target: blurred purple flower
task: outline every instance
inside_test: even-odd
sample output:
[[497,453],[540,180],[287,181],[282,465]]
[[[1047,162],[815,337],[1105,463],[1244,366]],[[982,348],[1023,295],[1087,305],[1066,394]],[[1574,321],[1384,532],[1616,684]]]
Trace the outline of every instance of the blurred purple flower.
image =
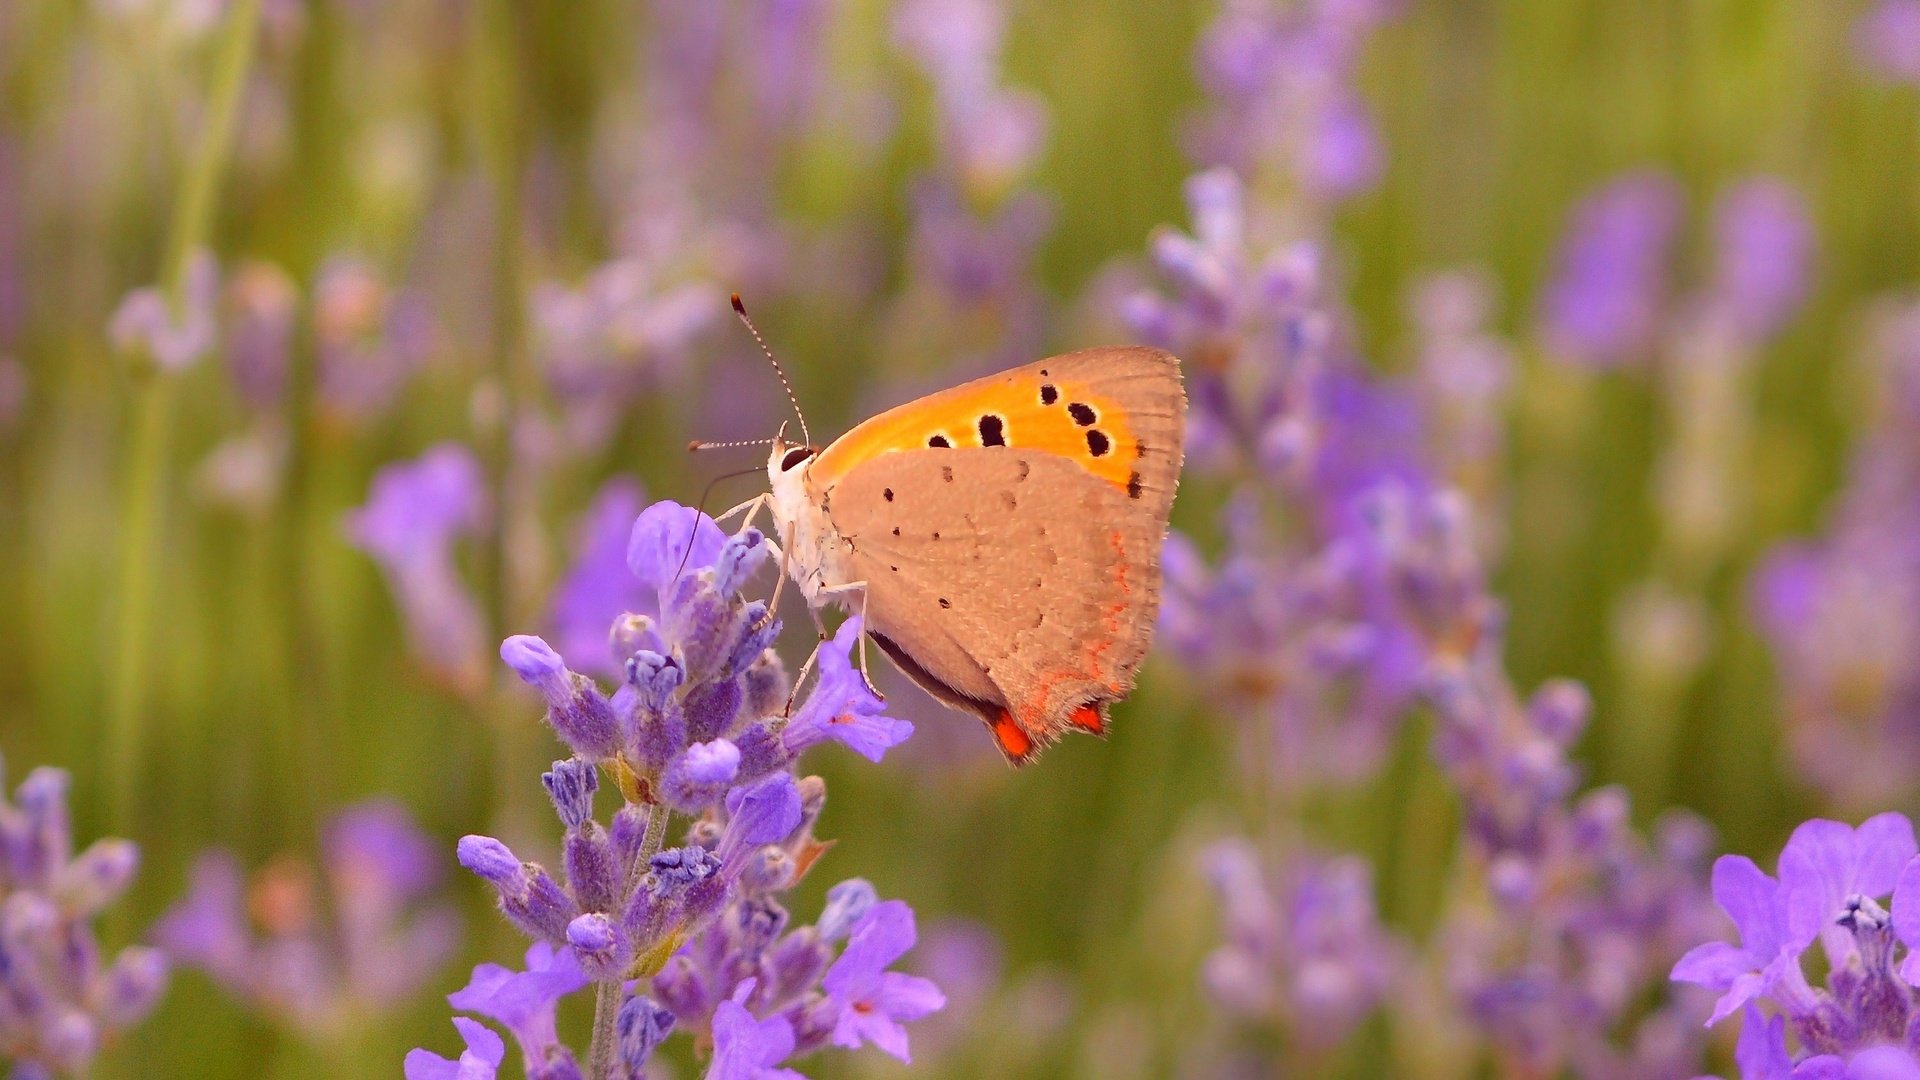
[[266,410],[278,406],[285,396],[292,358],[293,337],[301,296],[292,278],[275,265],[263,262],[243,263],[226,282],[224,352],[230,375],[242,400],[255,409]]
[[126,948],[109,960],[103,956],[92,926],[95,917],[119,900],[133,879],[140,861],[137,847],[126,840],[104,839],[75,854],[67,797],[70,779],[64,770],[42,767],[27,774],[9,802],[0,796],[0,1043],[17,1076],[33,1078],[85,1074],[104,1040],[144,1019],[165,992],[169,964],[158,950],[136,946]]
[[619,675],[626,659],[609,647],[609,628],[622,613],[653,611],[657,614],[658,603],[627,567],[627,552],[635,521],[645,503],[640,485],[627,477],[607,481],[576,527],[575,564],[554,589],[548,619],[552,640],[560,654],[573,658],[588,673],[611,677]]
[[336,256],[321,266],[313,285],[312,308],[318,403],[327,416],[352,425],[386,411],[430,356],[436,331],[424,298],[411,291],[396,291],[380,279],[370,264],[351,256]]
[[1861,58],[1877,75],[1900,82],[1920,83],[1920,0],[1880,0],[1857,19],[1853,29],[1854,47]]
[[1846,483],[1821,538],[1779,545],[1761,564],[1752,584],[1755,618],[1772,651],[1780,685],[1786,737],[1797,769],[1832,801],[1857,810],[1910,796],[1920,767],[1920,563],[1912,538],[1920,528],[1920,341],[1920,306],[1904,300],[1885,305],[1873,319],[1870,358],[1877,366],[1872,425],[1855,450]]
[[1193,122],[1188,143],[1192,156],[1203,165],[1227,166],[1264,183],[1272,169],[1276,179],[1297,188],[1310,214],[1316,202],[1337,202],[1372,190],[1384,169],[1385,151],[1368,108],[1354,87],[1357,66],[1375,29],[1398,14],[1399,3],[1278,3],[1273,0],[1230,0],[1203,34],[1196,50],[1196,69],[1209,103]]
[[1807,293],[1814,242],[1814,227],[1803,199],[1794,188],[1779,180],[1764,177],[1746,181],[1725,191],[1717,200],[1714,217],[1715,265],[1705,304],[1747,341],[1760,342],[1778,331],[1798,313]]
[[536,353],[551,385],[559,397],[568,400],[610,396],[617,402],[630,402],[637,393],[685,370],[691,356],[691,345],[723,315],[725,302],[717,287],[703,282],[662,287],[638,258],[616,259],[593,271],[576,290],[550,282],[537,288],[530,303]]
[[459,942],[459,919],[451,908],[429,902],[445,871],[432,842],[397,804],[375,799],[340,812],[323,831],[321,883],[309,865],[286,856],[269,863],[248,886],[234,857],[225,851],[206,852],[196,861],[189,893],[155,926],[154,939],[180,964],[201,969],[244,1004],[312,1039],[334,1038],[414,996],[451,956]]
[[351,513],[346,522],[347,538],[379,563],[407,626],[411,647],[426,664],[461,687],[480,677],[483,623],[478,604],[458,572],[454,549],[456,541],[479,534],[489,522],[489,504],[482,469],[477,459],[462,445],[447,443],[429,449],[417,459],[385,466],[373,479],[366,504]]
[[1681,220],[1681,195],[1673,179],[1658,173],[1631,173],[1609,182],[1576,206],[1561,245],[1554,273],[1542,302],[1542,335],[1555,356],[1587,367],[1617,367],[1636,361],[1653,343],[1667,300],[1670,255]]
[[112,316],[109,333],[116,347],[127,353],[138,352],[164,371],[179,371],[196,362],[215,346],[220,273],[218,262],[210,252],[199,249],[188,260],[176,307],[158,286],[143,287],[126,295]]
[[1429,447],[1436,471],[1468,495],[1482,512],[1482,529],[1498,528],[1499,506],[1506,422],[1504,409],[1510,394],[1516,363],[1512,346],[1489,329],[1494,316],[1493,286],[1486,273],[1475,270],[1458,270],[1431,276],[1419,284],[1412,300],[1412,316],[1420,334],[1417,362],[1417,392],[1430,423]]
[[996,195],[1029,170],[1045,143],[1047,117],[1037,98],[1001,86],[1001,51],[1006,29],[1006,12],[1002,0],[907,0],[896,9],[893,24],[894,43],[914,57],[932,81],[939,104],[941,146],[964,190]]
[[1277,1019],[1302,1046],[1327,1048],[1340,1042],[1383,1001],[1401,964],[1400,946],[1377,921],[1370,870],[1362,859],[1303,855],[1286,860],[1273,875],[1249,842],[1236,839],[1214,844],[1203,856],[1205,870],[1221,903],[1224,944],[1207,957],[1203,977],[1214,1000],[1231,1013],[1245,1017]]

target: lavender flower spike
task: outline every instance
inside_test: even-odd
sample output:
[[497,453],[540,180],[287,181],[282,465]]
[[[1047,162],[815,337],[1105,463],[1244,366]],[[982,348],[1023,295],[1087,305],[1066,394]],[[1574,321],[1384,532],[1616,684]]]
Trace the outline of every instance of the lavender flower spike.
[[[251,891],[235,858],[222,850],[206,852],[195,864],[189,893],[158,923],[153,937],[179,964],[199,968],[242,1003],[314,1040],[343,1036],[366,1017],[411,999],[449,958],[459,941],[460,919],[449,907],[428,902],[444,876],[445,859],[400,806],[387,800],[371,800],[340,812],[324,828],[319,876],[307,864],[279,859],[256,874]],[[315,917],[322,911],[332,914],[328,922]]]
[[158,950],[131,946],[105,964],[91,924],[93,917],[116,900],[132,879],[138,851],[126,841],[101,840],[75,858],[67,805],[68,774],[44,766],[31,772],[18,787],[12,804],[0,796],[0,1042],[19,1077],[85,1072],[106,1036],[141,1021],[165,991],[168,963]]
[[[827,848],[813,833],[825,804],[825,782],[790,772],[798,753],[823,741],[840,741],[874,757],[910,734],[911,726],[885,718],[846,659],[859,625],[852,621],[822,662],[823,678],[792,718],[784,716],[788,682],[772,646],[779,629],[764,600],[742,594],[769,555],[766,539],[750,528],[729,536],[697,511],[663,502],[639,513],[624,552],[644,610],[621,613],[610,636],[626,654],[626,684],[609,697],[542,639],[521,634],[502,643],[501,658],[545,699],[553,728],[575,752],[541,777],[563,829],[564,879],[520,858],[498,839],[471,834],[458,843],[459,862],[492,886],[507,919],[536,941],[524,973],[484,964],[451,1003],[499,1022],[512,1033],[535,1080],[565,1080],[588,1073],[604,1080],[641,1078],[654,1051],[675,1030],[713,1037],[712,1077],[798,1077],[781,1063],[827,1046],[872,1043],[905,1058],[905,1023],[939,1008],[945,999],[928,981],[883,970],[914,943],[912,914],[900,900],[880,904],[864,881],[835,887],[820,924],[792,929],[780,895],[800,881]],[[592,986],[595,1000],[592,1044],[582,1057],[559,1042],[553,1015],[559,999]],[[604,827],[593,815],[603,774],[624,801]],[[462,1064],[423,1052],[412,1059],[435,1080]],[[475,1070],[492,1068],[477,1048]]]

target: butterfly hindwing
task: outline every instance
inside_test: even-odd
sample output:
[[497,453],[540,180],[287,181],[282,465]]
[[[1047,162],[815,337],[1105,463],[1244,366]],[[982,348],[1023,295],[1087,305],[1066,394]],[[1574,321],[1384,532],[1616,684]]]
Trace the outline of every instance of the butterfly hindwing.
[[1064,456],[1021,447],[994,447],[891,451],[859,463],[823,493],[832,527],[849,543],[854,576],[866,581],[866,628],[904,671],[945,703],[981,715],[1010,759],[1019,763],[1072,727],[1103,732],[1106,703],[1126,696],[1149,642],[1159,598],[1159,551],[1166,530],[1162,504],[1142,500]]

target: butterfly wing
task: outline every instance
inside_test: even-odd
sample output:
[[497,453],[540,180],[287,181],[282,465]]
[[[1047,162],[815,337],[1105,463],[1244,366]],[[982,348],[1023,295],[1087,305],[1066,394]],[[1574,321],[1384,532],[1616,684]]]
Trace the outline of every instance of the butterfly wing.
[[810,466],[809,484],[819,491],[829,490],[855,468],[886,453],[922,449],[1004,446],[1043,451],[1078,462],[1088,471],[1124,491],[1150,515],[1164,521],[1170,509],[1183,457],[1185,399],[1177,357],[1160,350],[1142,347],[1108,347],[1083,350],[1054,357],[955,386],[879,414],[834,441]]
[[[1160,588],[1159,556],[1182,453],[1184,400],[1175,359],[1151,349],[1108,349],[1052,358],[915,402],[869,421],[823,453],[812,476],[835,531],[848,542],[853,575],[867,582],[867,628],[898,666],[939,700],[983,718],[1010,760],[1020,764],[1071,728],[1104,733],[1107,704],[1126,696],[1151,639]],[[869,447],[871,455],[853,461],[848,445]],[[927,444],[937,434],[950,445]]]

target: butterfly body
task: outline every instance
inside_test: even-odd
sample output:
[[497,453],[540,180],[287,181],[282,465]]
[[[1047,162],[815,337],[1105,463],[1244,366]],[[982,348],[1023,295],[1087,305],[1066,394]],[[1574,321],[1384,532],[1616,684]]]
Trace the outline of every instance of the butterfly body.
[[771,507],[790,575],[814,608],[831,602],[864,614],[867,633],[902,671],[944,704],[981,717],[1010,761],[1020,765],[1070,729],[1104,734],[1107,705],[1127,695],[1150,640],[1159,597],[1159,555],[1183,453],[1185,403],[1177,359],[1156,349],[1110,347],[1054,357],[943,391],[877,415],[819,451],[777,441],[769,461]]

